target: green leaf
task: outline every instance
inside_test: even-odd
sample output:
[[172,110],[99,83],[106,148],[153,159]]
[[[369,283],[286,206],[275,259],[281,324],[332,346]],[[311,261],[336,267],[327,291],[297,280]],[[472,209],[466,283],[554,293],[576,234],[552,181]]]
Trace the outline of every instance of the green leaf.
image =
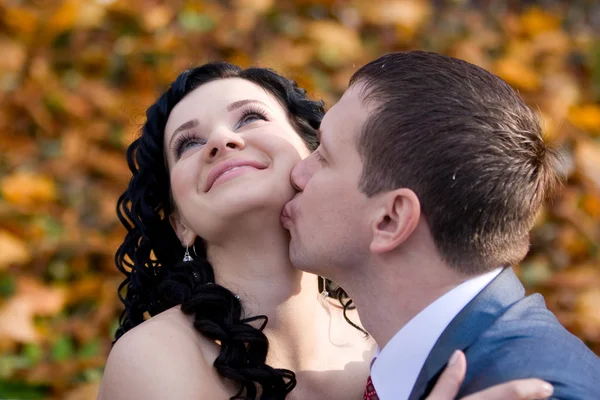
[[35,365],[40,362],[43,357],[43,349],[39,345],[31,343],[32,344],[26,344],[23,349],[23,355],[27,360],[30,367]]
[[6,298],[12,296],[15,290],[15,280],[14,276],[6,275],[0,275],[0,297],[2,297]]
[[74,346],[73,342],[69,337],[65,336],[61,336],[54,344],[51,350],[51,359],[55,361],[63,361],[69,359],[74,353]]
[[600,41],[594,45],[592,52],[592,64],[593,84],[595,93],[596,101],[600,103]]
[[24,382],[0,380],[0,399],[7,399],[30,400],[44,399],[48,397],[49,387],[44,385],[39,385],[29,384]]
[[207,32],[211,30],[216,26],[215,22],[211,16],[205,14],[201,14],[196,12],[192,10],[185,10],[178,14],[178,19],[179,23],[185,30],[193,32]]
[[98,338],[95,338],[90,341],[84,344],[80,349],[78,353],[79,358],[85,359],[89,359],[94,357],[100,354],[100,342]]

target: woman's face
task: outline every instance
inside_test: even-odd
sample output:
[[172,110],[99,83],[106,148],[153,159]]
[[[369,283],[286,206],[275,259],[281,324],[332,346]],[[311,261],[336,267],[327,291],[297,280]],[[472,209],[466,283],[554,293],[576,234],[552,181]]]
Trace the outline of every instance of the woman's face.
[[176,210],[170,218],[181,240],[190,244],[197,234],[210,243],[232,227],[241,217],[255,210],[270,210],[277,219],[283,206],[295,194],[290,182],[291,169],[303,158],[309,154],[307,147],[288,121],[285,111],[276,99],[260,86],[241,78],[227,78],[213,81],[202,85],[191,92],[174,107],[167,121],[164,138],[164,149],[170,175],[172,194]]

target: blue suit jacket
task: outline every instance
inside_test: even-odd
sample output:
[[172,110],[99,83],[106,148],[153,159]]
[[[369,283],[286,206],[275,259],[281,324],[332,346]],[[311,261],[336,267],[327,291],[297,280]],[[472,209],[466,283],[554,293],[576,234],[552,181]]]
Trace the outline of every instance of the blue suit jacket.
[[566,330],[546,307],[543,297],[538,294],[525,297],[525,290],[511,268],[506,268],[459,313],[441,335],[428,357],[417,379],[409,400],[422,399],[430,392],[454,350],[459,349],[464,350],[467,360],[467,373],[457,399],[494,385],[516,379],[535,377],[545,380],[554,385],[554,399],[600,400],[600,359],[585,346],[583,342]]

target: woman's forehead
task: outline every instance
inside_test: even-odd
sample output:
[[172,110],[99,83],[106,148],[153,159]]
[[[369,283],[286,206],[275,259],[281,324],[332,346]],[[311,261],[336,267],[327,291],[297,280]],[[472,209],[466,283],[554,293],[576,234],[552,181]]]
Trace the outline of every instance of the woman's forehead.
[[245,100],[257,100],[265,104],[271,112],[283,112],[283,111],[277,100],[265,89],[257,84],[241,78],[226,78],[212,81],[204,84],[195,89],[184,97],[180,102],[175,105],[169,116],[165,130],[167,136],[177,128],[182,123],[193,118],[209,118],[229,112],[228,108],[231,104]]

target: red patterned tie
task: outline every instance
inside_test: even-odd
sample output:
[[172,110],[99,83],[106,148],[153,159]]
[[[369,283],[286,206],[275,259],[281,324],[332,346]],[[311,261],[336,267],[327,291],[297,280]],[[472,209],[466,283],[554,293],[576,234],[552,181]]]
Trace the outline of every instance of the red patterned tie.
[[379,400],[379,398],[376,392],[372,381],[371,376],[369,376],[367,382],[365,393],[363,399],[364,400]]

